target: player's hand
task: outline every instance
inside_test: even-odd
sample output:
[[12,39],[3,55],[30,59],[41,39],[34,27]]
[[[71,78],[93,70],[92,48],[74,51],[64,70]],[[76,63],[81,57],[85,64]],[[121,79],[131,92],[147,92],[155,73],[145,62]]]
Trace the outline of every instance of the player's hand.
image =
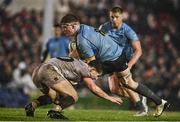
[[121,98],[120,97],[116,97],[110,96],[110,101],[119,105],[121,105],[123,102]]

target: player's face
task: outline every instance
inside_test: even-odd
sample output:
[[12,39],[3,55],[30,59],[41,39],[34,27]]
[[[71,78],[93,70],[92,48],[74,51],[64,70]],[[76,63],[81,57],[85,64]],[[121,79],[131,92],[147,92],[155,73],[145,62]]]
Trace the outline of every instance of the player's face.
[[110,12],[110,20],[112,24],[112,27],[115,28],[119,28],[121,26],[122,22],[122,14],[118,12],[112,13],[114,12]]
[[59,37],[61,34],[61,28],[59,27],[55,27],[54,30],[54,35],[55,37]]
[[61,28],[63,32],[66,36],[70,37],[75,35],[76,31],[74,24],[75,23],[66,23],[68,24],[63,24],[62,23]]

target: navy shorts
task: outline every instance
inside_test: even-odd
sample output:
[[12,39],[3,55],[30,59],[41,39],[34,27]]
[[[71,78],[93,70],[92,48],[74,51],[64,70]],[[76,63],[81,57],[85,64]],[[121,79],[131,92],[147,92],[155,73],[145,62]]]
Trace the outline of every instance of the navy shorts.
[[108,61],[102,62],[102,66],[103,74],[109,74],[115,72],[120,72],[126,70],[128,68],[126,54],[124,53],[122,53],[119,58],[114,61]]

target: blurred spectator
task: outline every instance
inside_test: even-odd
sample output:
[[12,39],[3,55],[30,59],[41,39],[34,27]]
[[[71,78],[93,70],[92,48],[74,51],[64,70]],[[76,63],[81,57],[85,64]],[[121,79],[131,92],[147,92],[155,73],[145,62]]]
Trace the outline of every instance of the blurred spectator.
[[2,0],[4,1],[0,2],[0,8],[3,9],[7,7],[7,6],[11,4],[12,0]]
[[14,88],[22,89],[25,94],[31,94],[29,93],[36,89],[35,85],[33,84],[31,76],[28,72],[26,64],[24,62],[20,62],[18,65],[18,67],[14,70],[13,75],[13,80],[9,85],[9,87]]

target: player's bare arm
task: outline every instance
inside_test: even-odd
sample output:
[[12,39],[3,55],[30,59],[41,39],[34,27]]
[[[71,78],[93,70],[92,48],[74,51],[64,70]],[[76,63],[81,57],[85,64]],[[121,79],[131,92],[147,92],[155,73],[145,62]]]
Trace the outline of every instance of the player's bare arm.
[[120,98],[114,97],[108,95],[102,90],[93,82],[91,78],[84,78],[83,80],[85,81],[86,85],[92,92],[98,96],[103,98],[112,102],[120,105],[122,102],[122,100]]
[[140,41],[134,41],[132,44],[132,45],[134,52],[133,56],[129,62],[128,61],[128,66],[130,70],[134,64],[136,64],[142,54],[141,44]]

